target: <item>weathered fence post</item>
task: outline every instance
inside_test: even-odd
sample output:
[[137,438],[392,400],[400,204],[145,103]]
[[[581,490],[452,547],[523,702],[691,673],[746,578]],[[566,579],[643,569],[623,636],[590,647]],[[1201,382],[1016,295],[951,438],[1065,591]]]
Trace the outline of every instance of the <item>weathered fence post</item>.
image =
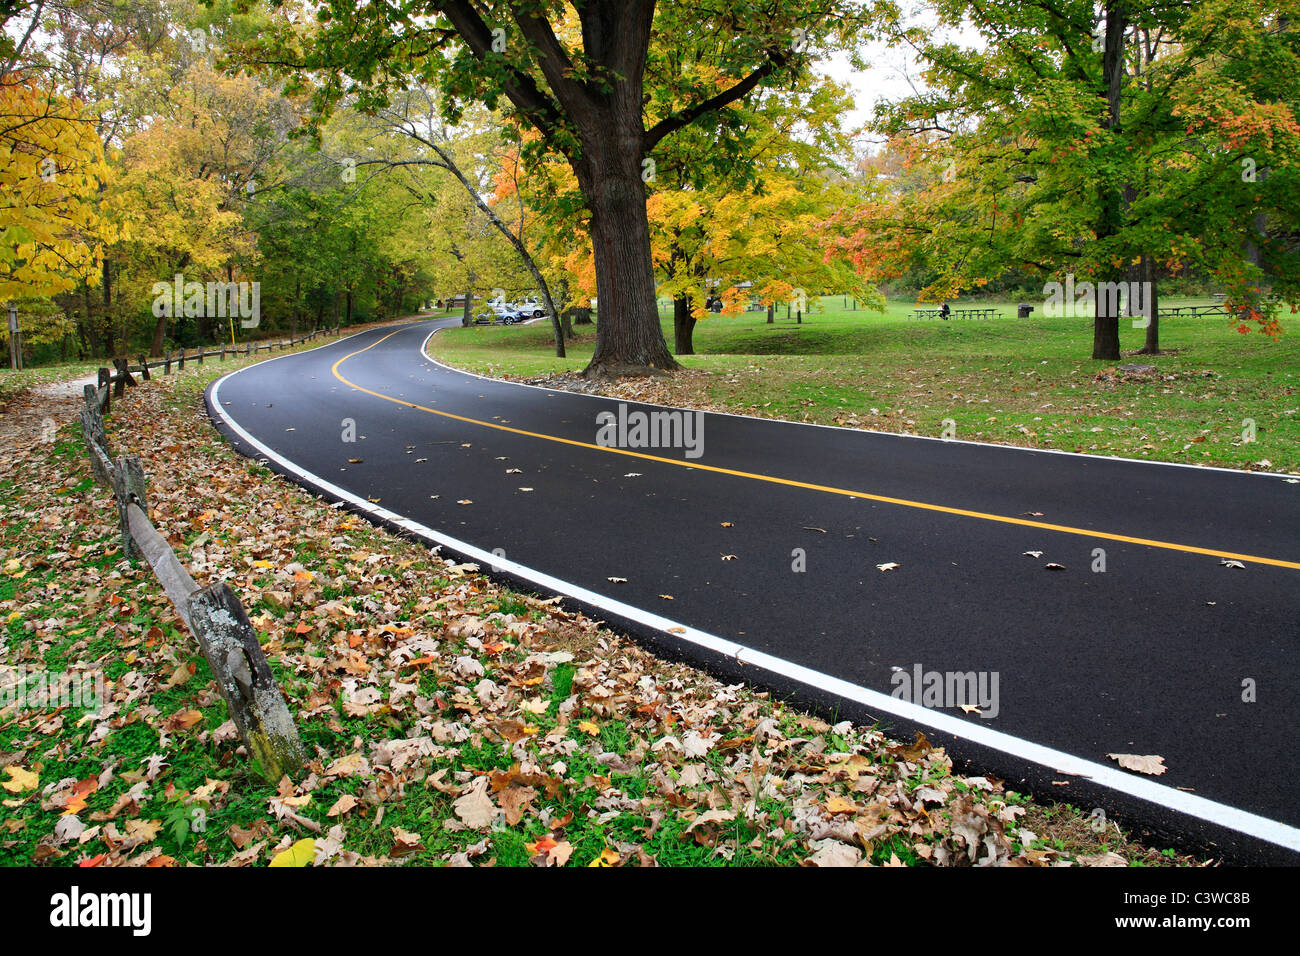
[[123,455],[116,458],[112,481],[113,489],[119,512],[123,556],[129,559],[141,557],[141,552],[135,543],[130,529],[128,508],[133,503],[147,514],[145,491],[146,483],[139,457]]
[[104,394],[101,407],[102,412],[106,413],[111,411],[111,386],[112,378],[107,368],[100,368],[97,373],[97,383],[98,387],[104,389]]
[[206,350],[203,346],[200,346],[197,358],[198,364],[202,365],[204,361]]
[[198,638],[232,718],[266,779],[274,783],[285,775],[299,777],[305,757],[305,752],[283,697],[277,685],[246,613],[235,595],[224,582],[218,582],[190,594],[187,605],[191,628]]
[[95,447],[96,443],[107,452],[109,447],[103,422],[99,409],[98,389],[88,383],[85,387],[85,407],[81,409],[80,417],[82,422],[83,436],[90,456],[92,471],[96,480],[106,486],[111,486],[111,480]]
[[178,372],[184,369],[185,363],[186,351],[186,347],[181,347],[179,351],[178,362],[177,368]]
[[148,360],[148,356],[142,354],[139,356],[140,362],[140,369],[143,380],[150,381],[151,377]]
[[219,361],[224,363],[226,347],[223,342],[220,349],[220,354]]
[[171,372],[172,354],[172,350],[168,349],[165,354],[164,374],[168,376]]
[[117,371],[115,387],[115,394],[121,397],[126,386],[136,387],[138,383],[134,379],[130,374],[128,358],[123,357],[112,360]]

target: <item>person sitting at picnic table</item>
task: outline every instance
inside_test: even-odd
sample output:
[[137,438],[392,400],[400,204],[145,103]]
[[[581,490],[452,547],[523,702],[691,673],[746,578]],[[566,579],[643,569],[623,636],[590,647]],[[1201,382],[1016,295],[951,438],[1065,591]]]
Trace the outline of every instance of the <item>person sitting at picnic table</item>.
[[946,321],[949,319],[950,312],[950,308],[947,302],[943,301],[939,310],[939,317]]

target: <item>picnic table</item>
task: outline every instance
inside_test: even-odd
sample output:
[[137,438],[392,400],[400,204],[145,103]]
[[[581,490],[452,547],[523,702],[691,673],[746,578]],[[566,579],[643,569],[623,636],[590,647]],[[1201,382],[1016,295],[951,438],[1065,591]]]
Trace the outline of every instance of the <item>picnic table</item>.
[[1179,317],[1184,316],[1197,317],[1207,315],[1228,315],[1222,302],[1210,305],[1191,305],[1163,308],[1159,310],[1160,317]]
[[[1000,317],[1002,313],[997,309],[989,307],[950,309],[950,317],[958,319],[988,319],[996,316]],[[921,319],[942,318],[942,310],[937,308],[916,308],[914,312],[914,318]]]

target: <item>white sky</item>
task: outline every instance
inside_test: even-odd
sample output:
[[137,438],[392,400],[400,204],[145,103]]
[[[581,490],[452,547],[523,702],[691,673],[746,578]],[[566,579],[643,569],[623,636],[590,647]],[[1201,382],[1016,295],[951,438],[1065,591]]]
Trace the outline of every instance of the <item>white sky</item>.
[[[857,106],[845,119],[845,128],[858,128],[871,120],[875,105],[879,102],[897,100],[918,91],[923,85],[919,75],[920,69],[913,58],[909,49],[898,47],[890,48],[878,43],[868,44],[869,70],[857,71],[843,54],[838,54],[818,65],[821,73],[850,88]],[[859,142],[859,147],[873,140],[869,135]]]
[[[818,70],[836,81],[849,86],[858,107],[845,120],[845,128],[860,127],[872,118],[875,105],[879,102],[897,100],[924,90],[920,66],[909,45],[890,46],[877,40],[864,44],[864,57],[870,65],[869,69],[860,71],[851,66],[846,55],[836,54],[816,66]],[[968,24],[959,29],[944,31],[947,36],[966,46],[980,48],[984,45],[980,33]],[[911,12],[910,24],[929,26],[933,33],[939,29],[923,8],[919,7]],[[858,140],[860,148],[874,141],[871,136]]]

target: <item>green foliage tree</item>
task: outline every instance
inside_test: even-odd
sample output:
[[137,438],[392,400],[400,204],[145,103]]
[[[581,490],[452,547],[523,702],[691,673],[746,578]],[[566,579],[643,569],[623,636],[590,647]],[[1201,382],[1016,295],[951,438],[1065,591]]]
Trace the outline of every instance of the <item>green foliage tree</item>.
[[[471,0],[357,7],[339,0],[316,9],[316,23],[306,24],[306,8],[283,7],[284,29],[244,48],[245,62],[271,64],[302,78],[292,88],[310,92],[321,112],[353,93],[362,111],[387,106],[393,92],[415,79],[436,83],[443,92],[445,115],[454,121],[468,101],[501,108],[520,123],[539,132],[535,150],[561,155],[574,172],[589,218],[600,313],[596,347],[586,374],[596,376],[675,368],[658,322],[643,165],[668,137],[696,123],[718,123],[720,111],[758,88],[784,84],[807,68],[810,56],[856,40],[864,20],[861,4],[828,0],[790,0],[761,4],[730,0],[706,10],[685,0],[586,0],[582,2]],[[671,76],[649,52],[702,32],[712,35],[717,73],[689,71]]]

